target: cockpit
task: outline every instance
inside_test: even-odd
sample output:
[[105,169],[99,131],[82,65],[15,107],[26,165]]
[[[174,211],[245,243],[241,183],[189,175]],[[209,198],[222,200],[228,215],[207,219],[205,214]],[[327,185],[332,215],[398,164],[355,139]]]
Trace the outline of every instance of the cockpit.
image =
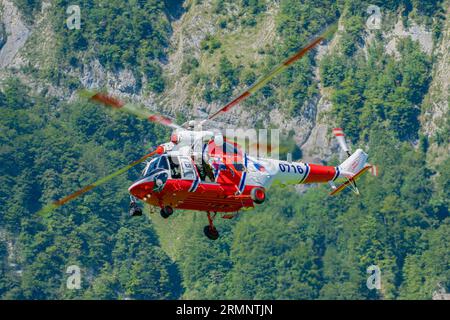
[[142,173],[143,176],[146,177],[150,176],[159,171],[166,170],[170,169],[167,162],[167,158],[164,156],[160,156],[156,158],[155,158],[148,162],[147,163]]
[[180,163],[184,164],[183,176],[186,178],[194,178],[193,170],[189,170],[189,159],[184,157],[172,156],[163,155],[149,161],[142,172],[142,176],[145,177],[153,176],[157,173],[164,171],[169,171],[172,179],[180,179],[182,176],[182,171]]
[[[147,163],[142,173],[142,178],[156,179],[156,177],[165,177],[165,179],[178,179],[193,180],[198,177],[202,181],[215,182],[218,172],[224,170],[225,174],[230,174],[234,176],[234,172],[240,172],[245,171],[244,157],[242,152],[237,145],[225,141],[222,146],[217,146],[213,143],[209,143],[208,160],[203,155],[200,163],[194,163],[193,159],[189,156],[181,155],[172,155],[164,154],[154,158]],[[227,167],[233,168],[231,173],[228,172]]]

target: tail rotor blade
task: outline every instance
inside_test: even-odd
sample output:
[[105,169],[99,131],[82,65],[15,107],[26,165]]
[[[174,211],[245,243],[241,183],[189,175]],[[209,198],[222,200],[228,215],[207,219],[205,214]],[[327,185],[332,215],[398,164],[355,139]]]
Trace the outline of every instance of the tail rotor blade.
[[337,140],[342,150],[345,151],[348,156],[350,156],[351,155],[350,150],[347,144],[345,139],[345,135],[342,129],[340,128],[335,128],[334,130],[333,128],[333,133]]
[[98,103],[117,109],[130,113],[138,117],[157,123],[167,126],[174,129],[181,129],[181,126],[175,124],[173,120],[169,117],[158,114],[154,114],[150,112],[147,108],[140,104],[136,104],[125,102],[107,93],[88,90],[81,90],[79,93],[80,96],[86,98],[90,101]]
[[379,175],[379,171],[378,166],[374,165],[371,165],[371,167],[369,171],[374,177],[377,177]]
[[88,185],[69,195],[45,206],[37,214],[40,216],[44,216],[52,211],[57,208],[74,199],[103,184],[107,182],[125,172],[129,170],[138,164],[141,163],[148,158],[156,154],[162,154],[164,151],[161,146],[154,151],[146,155],[126,166],[105,177],[102,178],[93,183]]

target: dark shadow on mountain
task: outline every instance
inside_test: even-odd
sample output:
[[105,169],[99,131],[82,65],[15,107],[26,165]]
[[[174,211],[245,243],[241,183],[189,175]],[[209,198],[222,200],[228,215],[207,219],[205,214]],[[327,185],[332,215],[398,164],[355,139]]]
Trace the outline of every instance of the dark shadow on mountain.
[[3,23],[0,23],[0,51],[4,45],[7,41],[7,36],[6,29]]
[[171,285],[171,295],[170,299],[180,299],[184,293],[183,280],[181,271],[179,270],[179,266],[174,262],[167,267],[167,269]]
[[184,0],[165,0],[165,5],[169,16],[171,20],[178,20],[186,10],[183,6]]

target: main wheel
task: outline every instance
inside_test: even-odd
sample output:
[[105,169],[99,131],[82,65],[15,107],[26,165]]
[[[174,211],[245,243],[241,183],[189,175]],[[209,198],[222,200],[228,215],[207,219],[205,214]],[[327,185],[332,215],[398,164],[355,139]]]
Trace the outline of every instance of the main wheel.
[[204,234],[207,235],[205,236],[211,240],[217,240],[219,236],[219,233],[215,227],[212,227],[208,225],[204,227]]
[[162,218],[166,219],[173,214],[173,208],[169,206],[166,206],[160,210],[160,214]]
[[261,188],[260,188],[257,187],[252,189],[250,194],[251,198],[255,203],[260,204],[264,202],[266,197],[265,195],[265,191]]

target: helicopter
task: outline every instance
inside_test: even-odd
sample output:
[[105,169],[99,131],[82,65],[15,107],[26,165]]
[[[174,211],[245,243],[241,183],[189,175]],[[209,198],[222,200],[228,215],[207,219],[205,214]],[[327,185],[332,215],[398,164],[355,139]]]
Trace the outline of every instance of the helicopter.
[[[140,177],[128,189],[130,196],[130,206],[129,215],[133,217],[142,215],[142,210],[138,204],[138,200],[160,209],[160,215],[165,219],[169,218],[176,210],[192,210],[206,212],[208,223],[204,228],[204,234],[211,240],[218,239],[219,233],[213,222],[218,214],[225,219],[232,219],[242,210],[250,209],[265,202],[267,189],[273,185],[291,185],[321,183],[329,183],[332,196],[349,187],[359,195],[356,180],[369,169],[373,175],[377,175],[377,168],[367,162],[369,156],[360,148],[351,154],[342,129],[336,128],[333,132],[342,150],[347,154],[348,158],[338,166],[328,166],[262,157],[249,153],[234,139],[223,135],[221,131],[216,129],[205,129],[205,124],[236,106],[265,85],[274,77],[286,69],[335,32],[337,27],[333,25],[322,34],[283,62],[238,96],[203,120],[190,120],[181,125],[176,124],[169,116],[151,113],[144,105],[125,102],[105,92],[90,90],[80,90],[80,95],[90,101],[130,113],[173,129],[169,142],[159,145],[156,149],[134,162],[107,176],[71,194],[44,207],[39,213],[45,214],[123,173],[145,161],[145,167]],[[345,180],[337,187],[335,181]],[[254,144],[258,149],[263,144]]]

